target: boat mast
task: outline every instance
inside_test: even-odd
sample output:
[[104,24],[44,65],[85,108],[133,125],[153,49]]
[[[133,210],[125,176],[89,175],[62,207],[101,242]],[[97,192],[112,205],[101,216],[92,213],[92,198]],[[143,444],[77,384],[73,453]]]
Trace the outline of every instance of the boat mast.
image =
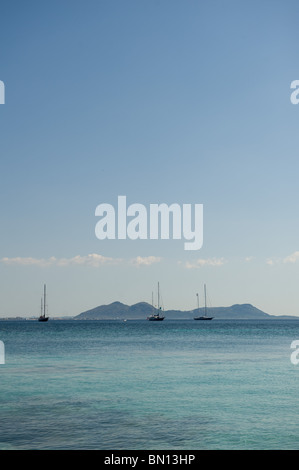
[[159,310],[159,281],[158,283],[158,312]]
[[46,310],[46,284],[44,284],[44,316],[45,318]]
[[206,285],[204,285],[204,289],[205,301],[205,317],[206,315]]

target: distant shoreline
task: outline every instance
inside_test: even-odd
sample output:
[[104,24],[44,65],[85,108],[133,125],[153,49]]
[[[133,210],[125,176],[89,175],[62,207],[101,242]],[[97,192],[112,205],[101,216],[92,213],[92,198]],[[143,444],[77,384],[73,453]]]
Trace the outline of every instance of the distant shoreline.
[[[125,320],[121,318],[96,318],[92,319],[88,318],[84,319],[80,319],[75,317],[63,317],[65,318],[57,317],[49,317],[49,321],[57,321],[94,322],[102,322],[113,321],[117,322],[144,321],[148,320],[145,318],[126,318]],[[270,315],[266,318],[214,318],[213,321],[260,321],[283,320],[299,320],[299,316],[290,316],[285,315],[280,316]],[[29,317],[31,318],[23,317],[0,317],[0,322],[12,321],[13,322],[37,322],[39,317]],[[192,322],[195,320],[192,318],[165,318],[164,322],[167,321],[181,321],[183,322],[188,321]]]
[[[49,315],[49,319],[57,321],[62,320],[68,321],[73,320],[92,320],[96,321],[105,320],[116,320],[120,321],[135,320],[146,320],[149,315],[153,313],[161,313],[161,309],[158,309],[146,302],[140,302],[130,306],[117,301],[106,305],[101,305],[74,316],[53,316]],[[251,304],[235,304],[228,307],[206,307],[206,314],[213,317],[213,320],[279,320],[299,320],[299,316],[287,315],[272,315],[264,312]],[[205,314],[204,307],[187,311],[177,310],[162,310],[165,317],[165,321],[170,320],[194,320],[194,317]],[[1,317],[0,321],[35,321],[39,318],[36,316],[14,317]]]

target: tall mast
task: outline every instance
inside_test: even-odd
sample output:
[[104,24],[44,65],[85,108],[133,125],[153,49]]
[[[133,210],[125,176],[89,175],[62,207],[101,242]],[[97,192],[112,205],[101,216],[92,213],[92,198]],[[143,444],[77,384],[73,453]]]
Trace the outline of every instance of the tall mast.
[[197,298],[197,305],[199,311],[199,294],[198,293],[196,294]]
[[204,285],[204,289],[205,301],[205,317],[206,315],[206,285]]
[[46,284],[44,284],[44,318],[46,314]]
[[158,311],[159,309],[159,281],[158,283]]

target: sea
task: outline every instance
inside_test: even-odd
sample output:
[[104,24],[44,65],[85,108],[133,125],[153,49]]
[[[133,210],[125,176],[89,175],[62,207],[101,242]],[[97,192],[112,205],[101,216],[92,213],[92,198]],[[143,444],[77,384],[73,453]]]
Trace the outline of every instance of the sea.
[[45,323],[34,321],[0,321],[0,339],[5,347],[5,363],[0,364],[0,450],[166,450],[299,450],[299,367],[293,342],[299,340],[299,320],[215,320],[210,321],[166,320],[162,322],[149,322],[145,320],[107,321],[50,320]]

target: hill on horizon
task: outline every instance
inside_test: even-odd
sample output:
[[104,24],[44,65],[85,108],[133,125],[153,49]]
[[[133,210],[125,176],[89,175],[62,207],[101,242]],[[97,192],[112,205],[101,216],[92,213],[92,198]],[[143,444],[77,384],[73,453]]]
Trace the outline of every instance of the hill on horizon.
[[[102,305],[89,310],[85,311],[74,317],[74,319],[81,320],[122,320],[126,319],[130,320],[145,319],[154,312],[154,313],[158,313],[158,309],[145,302],[140,302],[130,306],[117,301],[107,305]],[[266,313],[250,304],[235,304],[229,307],[223,307],[207,308],[207,314],[214,317],[216,319],[253,319],[298,318],[284,315],[280,316],[276,316]],[[187,311],[175,310],[167,310],[162,312],[166,320],[185,319],[191,319],[195,316],[204,314],[204,308]]]

